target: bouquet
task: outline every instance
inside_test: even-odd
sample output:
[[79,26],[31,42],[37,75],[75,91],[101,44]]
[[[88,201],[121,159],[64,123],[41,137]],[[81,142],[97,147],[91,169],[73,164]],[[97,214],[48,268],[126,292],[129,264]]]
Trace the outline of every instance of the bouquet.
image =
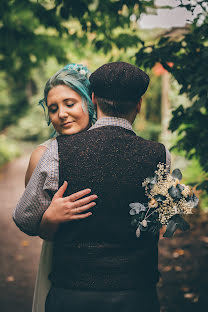
[[166,231],[163,236],[166,237],[172,237],[177,228],[178,228],[184,231],[189,229],[189,224],[184,220],[183,216],[192,213],[193,208],[196,208],[199,200],[193,192],[193,190],[188,186],[180,183],[182,176],[180,169],[176,169],[170,174],[166,165],[162,163],[159,163],[153,177],[148,177],[143,181],[142,185],[145,189],[145,193],[148,198],[148,203],[131,203],[129,213],[131,217],[131,224],[136,230],[136,236],[140,237],[142,231],[149,231],[156,234],[163,225],[166,225]]

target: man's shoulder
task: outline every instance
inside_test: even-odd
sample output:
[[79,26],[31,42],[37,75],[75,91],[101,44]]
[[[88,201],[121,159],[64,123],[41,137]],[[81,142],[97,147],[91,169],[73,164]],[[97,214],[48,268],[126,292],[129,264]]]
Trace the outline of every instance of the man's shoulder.
[[157,147],[157,146],[159,147],[160,145],[160,147],[164,146],[162,143],[155,141],[143,138],[143,137],[136,135],[135,137],[138,142],[143,142],[141,143],[145,144],[149,146],[153,146]]
[[81,132],[69,135],[59,135],[56,139],[58,143],[61,142],[67,142],[79,139],[81,137],[87,136],[88,135],[88,131],[83,131]]

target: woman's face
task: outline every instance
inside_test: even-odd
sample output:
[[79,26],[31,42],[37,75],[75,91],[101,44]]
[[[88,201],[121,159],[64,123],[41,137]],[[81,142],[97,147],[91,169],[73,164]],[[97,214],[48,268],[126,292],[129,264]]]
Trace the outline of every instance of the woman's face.
[[47,103],[48,107],[49,117],[54,127],[59,134],[71,135],[82,131],[86,129],[89,125],[89,116],[88,111],[84,112],[82,106],[82,100],[81,96],[69,87],[65,85],[57,85],[50,90],[47,97]]

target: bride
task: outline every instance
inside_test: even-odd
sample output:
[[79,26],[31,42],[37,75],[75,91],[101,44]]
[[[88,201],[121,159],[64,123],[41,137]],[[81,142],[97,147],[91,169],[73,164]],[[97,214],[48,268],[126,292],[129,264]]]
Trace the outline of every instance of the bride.
[[[92,124],[95,118],[94,109],[90,96],[88,75],[89,71],[85,66],[78,64],[69,64],[59,71],[48,80],[45,86],[44,93],[44,99],[40,101],[41,105],[48,110],[49,121],[53,126],[58,134],[71,135],[88,129]],[[43,216],[40,228],[40,237],[47,239],[52,240],[59,223],[77,219],[88,218],[92,214],[88,210],[96,204],[92,201],[96,199],[96,195],[92,195],[85,197],[84,202],[79,202],[80,198],[90,193],[90,189],[85,189],[71,196],[76,196],[76,201],[71,197],[72,210],[70,214],[66,214],[65,211],[69,212],[69,206],[65,207],[66,205],[65,199],[62,197],[67,187],[67,181],[60,188],[54,196],[52,201],[49,207]],[[50,282],[48,278],[51,266],[52,251],[53,243],[43,239],[42,249],[40,257],[40,261],[35,285],[32,312],[45,312],[45,302],[47,294],[50,288]],[[49,140],[39,145],[32,153],[25,177],[25,185],[27,185],[33,172],[42,156],[51,143],[53,139]],[[73,204],[76,202],[82,213],[78,214],[73,211]],[[46,222],[50,219],[50,224]]]

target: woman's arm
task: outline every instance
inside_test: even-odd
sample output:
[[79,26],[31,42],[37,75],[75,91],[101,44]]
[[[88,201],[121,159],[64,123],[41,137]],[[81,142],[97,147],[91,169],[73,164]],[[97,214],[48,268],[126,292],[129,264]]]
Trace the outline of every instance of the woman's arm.
[[39,236],[46,240],[53,240],[55,234],[57,230],[60,223],[67,222],[74,220],[78,220],[86,218],[92,215],[92,212],[85,212],[97,204],[92,201],[97,199],[97,195],[90,195],[84,198],[82,197],[87,195],[92,191],[89,189],[85,189],[66,197],[62,197],[67,188],[68,184],[66,181],[64,183],[55,194],[50,205],[43,215],[40,225],[39,230]]
[[32,152],[29,163],[26,173],[25,178],[25,187],[26,187],[31,177],[33,172],[37,165],[40,159],[43,155],[47,148],[47,147],[42,145],[40,146],[39,146]]
[[[48,240],[52,240],[55,234],[60,223],[65,222],[72,220],[77,220],[89,217],[93,213],[85,211],[96,205],[95,202],[91,202],[98,197],[95,195],[90,195],[84,198],[81,197],[88,195],[91,191],[90,189],[86,189],[71,195],[67,197],[63,197],[63,196],[68,184],[65,182],[59,189],[55,194],[49,206],[46,210],[42,217],[39,227],[38,235],[42,238]],[[26,186],[29,181],[40,159],[48,147],[43,146],[38,146],[34,151],[31,156],[25,179]]]

